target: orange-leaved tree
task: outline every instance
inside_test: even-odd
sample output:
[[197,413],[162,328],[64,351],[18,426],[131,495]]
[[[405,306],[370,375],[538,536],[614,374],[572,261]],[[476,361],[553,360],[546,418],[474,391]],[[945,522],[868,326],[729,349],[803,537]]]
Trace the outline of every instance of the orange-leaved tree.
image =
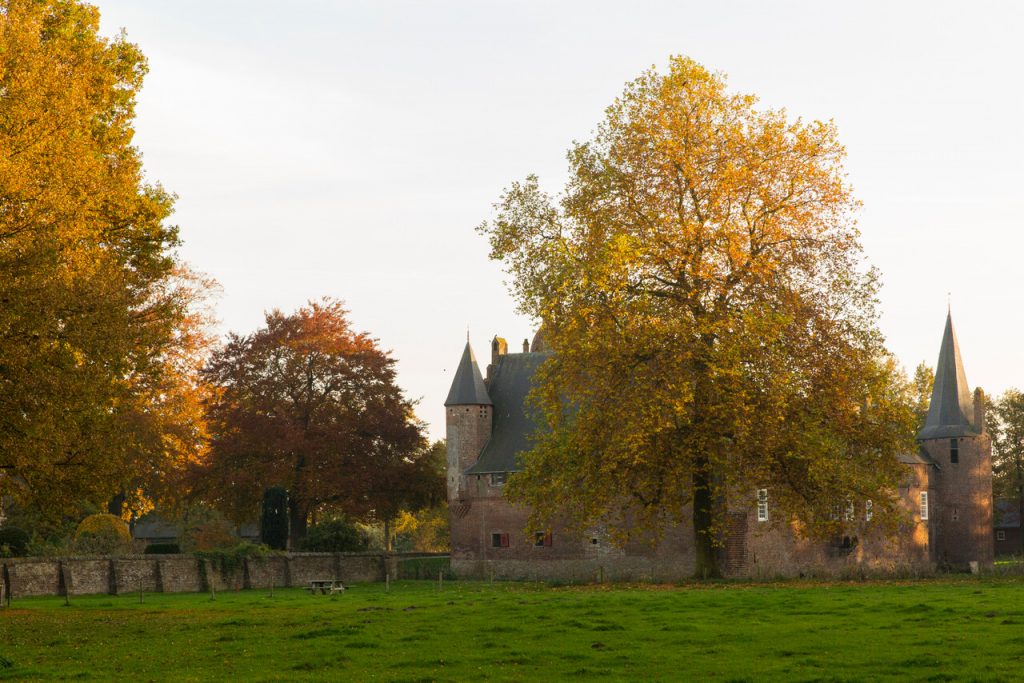
[[170,410],[167,390],[185,398],[196,377],[183,378],[183,364],[170,360],[190,351],[184,335],[194,300],[173,283],[184,267],[177,261],[178,229],[168,222],[174,198],[161,187],[145,182],[140,153],[132,143],[136,96],[147,68],[142,52],[122,35],[109,40],[100,35],[97,8],[74,0],[0,0],[0,497],[35,509],[50,522],[74,513],[82,502],[100,505],[136,479],[143,459],[149,468],[166,469],[158,460],[172,450],[191,458],[198,442],[186,435],[170,450],[166,443],[189,430],[195,411]]
[[289,316],[276,310],[265,315],[266,326],[247,336],[232,335],[225,346],[214,354],[204,373],[213,388],[207,411],[211,438],[208,462],[195,470],[196,493],[240,519],[253,519],[263,492],[273,485],[288,489],[291,547],[302,543],[311,514],[336,510],[358,518],[391,508],[395,501],[410,497],[410,490],[441,486],[424,475],[432,470],[420,457],[426,450],[421,424],[414,417],[412,405],[395,382],[395,360],[368,335],[353,330],[341,301],[327,299],[310,303]]
[[838,533],[833,506],[850,501],[874,500],[877,520],[894,518],[898,450],[910,447],[913,421],[904,380],[884,347],[877,325],[877,273],[864,265],[853,216],[857,207],[842,167],[844,152],[832,123],[793,121],[781,111],[756,108],[755,97],[729,92],[723,77],[686,58],[672,58],[665,74],[652,68],[633,81],[609,108],[593,139],[570,148],[568,185],[558,198],[544,194],[534,176],[510,186],[497,206],[497,217],[480,228],[490,239],[492,257],[505,263],[520,309],[541,322],[554,355],[541,369],[533,397],[546,425],[508,488],[511,498],[531,505],[536,529],[561,520],[581,530],[604,524],[610,531],[657,530],[692,519],[698,576],[718,574],[718,550],[726,532],[726,510],[751,508],[756,489],[770,489],[774,522],[810,533]]

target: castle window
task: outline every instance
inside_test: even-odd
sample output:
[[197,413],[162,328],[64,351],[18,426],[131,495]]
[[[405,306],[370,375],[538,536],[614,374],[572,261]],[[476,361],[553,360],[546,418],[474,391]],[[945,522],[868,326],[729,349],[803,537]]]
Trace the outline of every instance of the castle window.
[[865,521],[871,521],[873,517],[873,503],[870,499],[865,502]]
[[765,522],[769,520],[768,511],[768,493],[767,489],[757,489],[757,518],[759,522]]
[[955,438],[950,438],[950,463],[958,463],[958,440]]
[[929,509],[928,492],[923,490],[920,495],[920,514],[921,520],[925,521],[929,519]]
[[1005,531],[1003,530],[998,530],[995,532],[996,540],[999,541],[1005,541],[1006,539]]
[[552,546],[552,536],[551,532],[537,532],[535,535],[535,540],[534,547],[548,547]]
[[853,502],[848,502],[845,509],[844,514],[844,521],[853,521],[855,517],[855,510]]
[[591,537],[590,541],[591,545],[595,545],[595,546],[599,544],[599,539],[596,537]]
[[490,473],[490,482],[492,486],[500,486],[504,485],[507,481],[508,473],[504,472],[498,473]]
[[492,547],[497,548],[505,548],[509,547],[509,534],[505,533],[492,533]]
[[959,521],[960,517],[959,515],[959,511],[957,506],[952,507],[951,517],[952,521]]

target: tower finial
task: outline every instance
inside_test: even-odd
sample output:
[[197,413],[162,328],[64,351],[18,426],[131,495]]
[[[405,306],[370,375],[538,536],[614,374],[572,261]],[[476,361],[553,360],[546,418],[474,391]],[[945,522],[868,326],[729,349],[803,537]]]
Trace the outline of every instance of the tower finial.
[[947,292],[947,313],[951,315],[951,292]]
[[470,331],[469,326],[467,323],[467,328],[466,335],[467,343],[469,343],[470,339]]

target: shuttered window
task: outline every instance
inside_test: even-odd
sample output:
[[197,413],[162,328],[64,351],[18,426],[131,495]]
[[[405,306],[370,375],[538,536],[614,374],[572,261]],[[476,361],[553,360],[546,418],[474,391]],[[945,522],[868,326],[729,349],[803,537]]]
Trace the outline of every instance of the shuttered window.
[[765,522],[769,520],[768,505],[768,489],[757,489],[757,518],[759,522]]

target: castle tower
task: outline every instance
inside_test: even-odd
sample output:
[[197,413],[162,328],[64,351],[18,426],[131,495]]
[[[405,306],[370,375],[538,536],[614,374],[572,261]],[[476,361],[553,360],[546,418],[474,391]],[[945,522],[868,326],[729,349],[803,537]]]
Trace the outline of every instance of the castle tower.
[[447,478],[448,498],[450,502],[463,497],[466,491],[463,472],[476,461],[491,435],[493,405],[468,339],[445,404],[446,415],[447,463]]
[[980,389],[972,395],[966,377],[950,313],[947,318],[935,374],[933,390],[925,425],[917,436],[918,441],[935,463],[927,506],[922,502],[922,512],[927,507],[928,521],[931,529],[934,558],[938,563],[964,568],[973,560],[983,565],[992,564],[994,554],[991,449],[991,442],[984,425],[984,398]]

